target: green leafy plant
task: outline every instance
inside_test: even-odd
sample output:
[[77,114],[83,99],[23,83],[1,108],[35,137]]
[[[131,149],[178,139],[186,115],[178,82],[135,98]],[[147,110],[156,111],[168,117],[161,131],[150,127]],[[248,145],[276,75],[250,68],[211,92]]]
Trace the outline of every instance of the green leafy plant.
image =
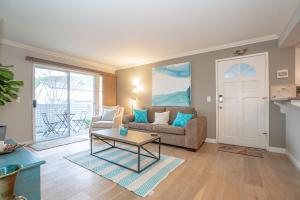
[[87,128],[88,126],[89,128],[90,123],[91,125],[91,120],[89,119],[85,119],[84,122]]
[[5,66],[0,63],[0,106],[4,106],[7,102],[11,102],[13,99],[17,99],[18,98],[18,94],[20,87],[24,85],[23,81],[15,80],[14,79],[14,74],[9,68],[14,66]]

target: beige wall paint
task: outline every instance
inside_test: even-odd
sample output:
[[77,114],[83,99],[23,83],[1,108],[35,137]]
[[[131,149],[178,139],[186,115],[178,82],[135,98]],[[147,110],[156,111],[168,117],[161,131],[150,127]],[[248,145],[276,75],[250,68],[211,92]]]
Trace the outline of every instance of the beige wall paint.
[[300,47],[299,47],[295,49],[295,81],[296,85],[300,85]]
[[[15,73],[15,78],[24,81],[24,85],[21,89],[19,95],[21,99],[21,103],[13,102],[9,103],[5,106],[0,108],[0,124],[8,125],[7,132],[7,137],[12,138],[19,142],[32,141],[33,139],[33,112],[32,108],[33,88],[32,84],[33,76],[33,63],[25,60],[25,56],[30,56],[35,57],[78,66],[92,69],[96,68],[86,65],[82,65],[81,63],[77,63],[51,56],[47,56],[22,49],[6,45],[0,45],[0,63],[14,65],[12,69]],[[95,89],[98,91],[98,88]]]
[[4,19],[0,18],[0,41],[3,37],[3,20]]
[[[192,106],[195,107],[200,114],[206,116],[208,120],[208,138],[216,138],[216,106],[215,101],[216,95],[215,64],[215,60],[230,57],[232,57],[235,50],[241,48],[247,48],[248,50],[247,54],[263,52],[269,52],[269,63],[270,85],[292,83],[294,83],[295,49],[293,48],[287,48],[279,49],[277,40],[248,45],[237,48],[232,48],[189,56],[173,59],[131,68],[117,71],[117,103],[125,107],[127,113],[131,113],[130,105],[131,83],[134,78],[139,78],[144,89],[138,96],[137,107],[140,107],[144,105],[151,105],[152,66],[153,67],[184,62],[191,62],[192,68]],[[285,116],[280,113],[278,107],[270,103],[270,145],[276,147],[285,147]],[[279,69],[289,69],[290,78],[284,79],[276,79],[276,71]],[[212,97],[212,102],[207,104],[206,100],[207,95]]]
[[103,105],[108,106],[115,106],[116,104],[116,77],[114,76],[103,76]]

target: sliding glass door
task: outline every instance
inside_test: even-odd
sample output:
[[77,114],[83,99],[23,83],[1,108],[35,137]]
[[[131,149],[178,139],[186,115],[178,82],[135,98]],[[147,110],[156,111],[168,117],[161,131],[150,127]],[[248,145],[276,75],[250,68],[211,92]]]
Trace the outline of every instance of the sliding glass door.
[[94,104],[95,94],[95,75],[86,74],[63,70],[64,69],[49,68],[42,66],[36,65],[34,69],[34,83],[35,95],[33,103],[35,116],[35,141],[37,142],[78,135],[88,134],[88,128],[95,108]]
[[74,122],[70,124],[71,131],[71,135],[85,134],[88,130],[89,126],[91,122],[91,119],[94,113],[94,101],[95,97],[94,92],[94,82],[95,84],[94,76],[84,74],[76,73],[70,73],[70,117],[72,122]]

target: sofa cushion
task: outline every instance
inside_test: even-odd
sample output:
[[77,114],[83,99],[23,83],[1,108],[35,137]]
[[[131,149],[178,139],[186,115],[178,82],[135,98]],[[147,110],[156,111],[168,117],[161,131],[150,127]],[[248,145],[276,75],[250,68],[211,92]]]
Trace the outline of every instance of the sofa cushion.
[[160,113],[159,112],[155,112],[155,122],[154,120],[153,124],[163,124],[168,125],[170,112],[169,111]]
[[193,114],[193,118],[197,117],[197,113],[195,109],[191,107],[166,107],[166,111],[170,111],[170,115],[169,124],[172,124],[176,117],[178,112],[184,113],[187,114]]
[[160,112],[165,112],[165,107],[147,106],[149,107],[145,107],[142,109],[147,109],[148,111],[148,121],[149,123],[153,123],[155,120],[155,112],[162,113]]
[[185,127],[189,120],[191,120],[193,116],[193,114],[186,114],[184,113],[178,112],[176,118],[173,122],[172,125],[174,126]]
[[114,122],[112,121],[95,121],[97,122],[93,122],[91,126],[93,127],[91,128],[112,128]]
[[153,125],[149,123],[141,123],[133,122],[129,122],[128,126],[130,127],[128,128],[137,129],[149,131],[153,131]]
[[185,129],[183,127],[179,127],[168,125],[155,125],[154,127],[154,131],[159,133],[159,132],[172,134],[179,135],[184,135],[185,133]]
[[141,123],[147,123],[148,121],[148,110],[140,110],[134,109],[134,122]]

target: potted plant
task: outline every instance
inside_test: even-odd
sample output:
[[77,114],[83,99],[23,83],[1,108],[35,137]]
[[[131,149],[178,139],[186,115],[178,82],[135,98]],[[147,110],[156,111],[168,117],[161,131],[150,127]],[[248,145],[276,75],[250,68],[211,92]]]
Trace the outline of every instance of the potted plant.
[[26,200],[26,198],[22,196],[16,196],[14,192],[15,192],[15,187],[17,175],[18,175],[21,169],[21,166],[19,165],[14,164],[10,165],[2,166],[0,168],[0,183],[1,187],[0,192],[0,196],[1,200]]
[[[7,103],[12,101],[13,100],[18,98],[18,93],[21,86],[23,86],[23,81],[14,80],[14,74],[9,68],[14,67],[12,66],[5,66],[0,63],[0,106],[4,106]],[[6,132],[6,126],[0,125],[0,140],[4,140]]]

